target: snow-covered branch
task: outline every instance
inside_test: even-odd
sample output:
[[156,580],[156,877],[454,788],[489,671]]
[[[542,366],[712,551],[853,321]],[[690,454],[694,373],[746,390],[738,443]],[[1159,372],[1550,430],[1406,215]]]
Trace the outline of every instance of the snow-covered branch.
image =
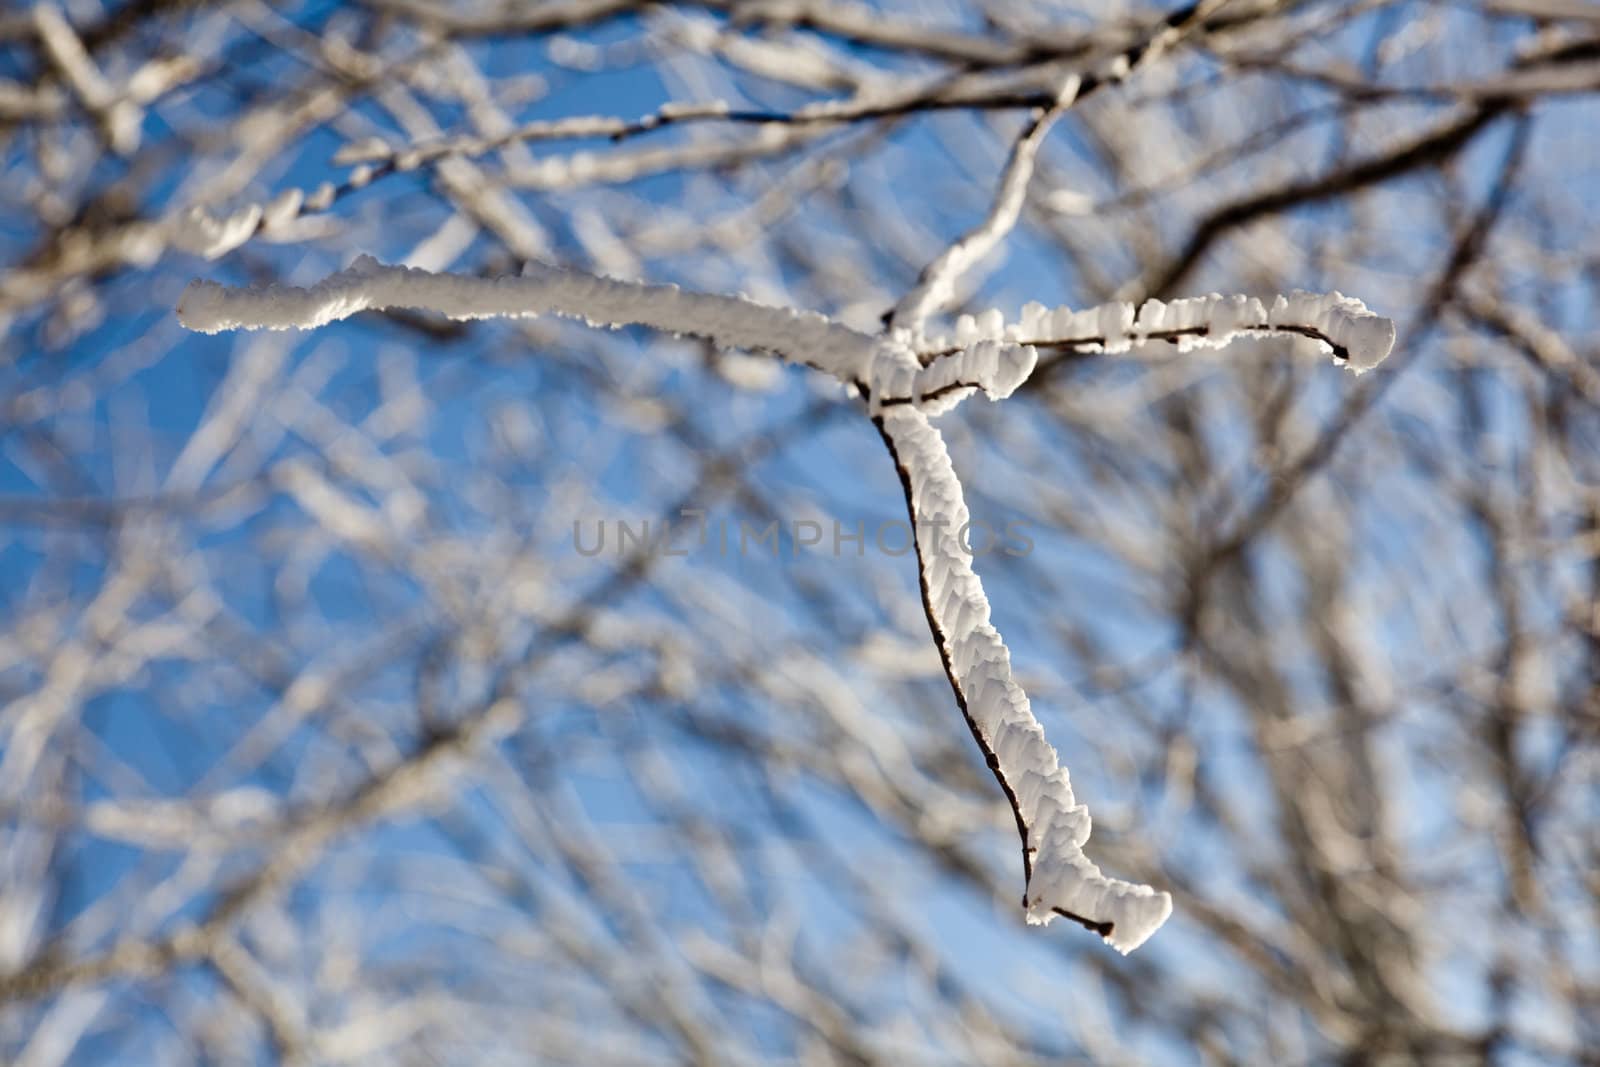
[[[1283,333],[1314,338],[1355,370],[1367,370],[1386,356],[1394,340],[1394,325],[1343,294],[1294,293],[1267,303],[1243,296],[1110,304],[1083,311],[1029,304],[1019,322],[1008,325],[997,311],[958,319],[954,339],[929,339],[912,330],[891,327],[875,338],[811,313],[768,307],[737,297],[704,294],[533,266],[521,276],[485,280],[382,265],[363,256],[352,267],[308,288],[229,289],[207,282],[193,282],[180,300],[178,315],[186,328],[206,332],[234,329],[309,329],[373,308],[423,308],[458,320],[559,314],[600,326],[643,325],[732,347],[765,350],[817,368],[866,392],[870,411],[899,474],[912,520],[925,613],[957,702],[1013,810],[1023,845],[1026,882],[1024,905],[1030,922],[1046,923],[1059,914],[1092,929],[1124,953],[1143,943],[1171,914],[1171,897],[1152,888],[1108,877],[1082,852],[1092,823],[1011,671],[1009,650],[990,620],[990,605],[960,539],[970,517],[944,441],[929,420],[978,390],[997,400],[1008,396],[1033,372],[1039,347],[1072,347],[1120,352],[1147,341],[1169,341],[1182,349],[1221,347],[1242,334]],[[940,281],[907,306],[921,315],[946,288]]]
[[1174,10],[1147,36],[1141,37],[1097,69],[1082,74],[1074,72],[1060,78],[1050,101],[1030,122],[1013,145],[988,212],[979,224],[955,240],[923,269],[916,284],[889,314],[890,326],[919,331],[927,317],[947,307],[955,295],[955,284],[1004,241],[1017,224],[1031,183],[1038,154],[1055,121],[1066,110],[1095,91],[1127,79],[1135,70],[1177,43],[1222,4],[1222,0],[1200,0]]
[[1357,373],[1372,369],[1388,356],[1396,338],[1393,321],[1372,312],[1363,302],[1336,291],[1325,294],[1297,291],[1265,301],[1251,296],[1218,294],[1170,301],[1149,300],[1138,306],[1125,302],[1113,302],[1083,310],[1060,307],[1052,310],[1034,302],[1024,307],[1019,321],[1007,325],[996,311],[978,317],[962,315],[952,336],[921,338],[914,344],[921,360],[931,368],[940,361],[984,343],[999,343],[1088,352],[1124,353],[1141,344],[1159,342],[1173,344],[1181,351],[1223,348],[1238,338],[1250,336],[1293,335],[1317,341],[1334,359]]
[[960,539],[970,520],[961,486],[940,433],[918,409],[902,408],[882,412],[876,420],[900,474],[914,528],[923,603],[951,685],[969,727],[1012,806],[1023,845],[1026,884],[1023,903],[1030,923],[1047,924],[1058,914],[1086,926],[1124,954],[1141,945],[1171,913],[1171,896],[1148,887],[1106,877],[1082,852],[1092,827],[1088,810],[1076,801],[1068,775],[1012,675],[1009,651],[990,620],[990,605]]
[[[917,330],[928,316],[945,308],[953,298],[957,281],[1000,244],[1015,226],[1025,201],[1039,149],[1060,113],[1059,108],[1052,108],[1033,120],[1014,144],[988,214],[977,226],[954,242],[923,270],[916,286],[907,293],[890,314],[891,325]],[[1076,91],[1079,80],[1075,75],[1063,87],[1060,98],[1069,99]]]
[[548,314],[578,319],[598,327],[645,326],[675,334],[700,337],[726,347],[771,351],[824,371],[849,384],[867,379],[878,341],[814,313],[775,308],[738,297],[687,292],[676,287],[627,282],[584,273],[531,265],[521,277],[481,278],[434,273],[414,268],[386,266],[364,255],[350,267],[311,287],[230,288],[203,281],[192,282],[179,300],[178,315],[185,328],[206,333],[240,329],[312,329],[363,311],[399,308],[432,311],[457,320],[533,317]]

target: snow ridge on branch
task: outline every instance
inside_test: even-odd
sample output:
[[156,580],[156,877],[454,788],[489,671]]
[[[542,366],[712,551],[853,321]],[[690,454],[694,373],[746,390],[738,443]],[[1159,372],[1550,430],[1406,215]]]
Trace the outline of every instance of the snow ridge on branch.
[[1124,954],[1143,943],[1172,912],[1169,894],[1105,875],[1082,851],[1092,830],[1090,817],[1012,673],[1008,648],[990,620],[990,603],[959,539],[970,512],[941,434],[929,420],[978,391],[997,401],[1011,395],[1034,371],[1039,347],[1118,353],[1147,342],[1169,342],[1182,350],[1223,347],[1238,336],[1276,333],[1311,338],[1353,371],[1369,370],[1387,355],[1394,341],[1394,324],[1343,294],[1295,293],[1266,302],[1241,296],[1109,304],[1083,311],[1028,304],[1019,321],[1008,325],[998,311],[958,318],[953,337],[928,338],[919,329],[891,328],[874,337],[813,313],[762,305],[741,297],[713,295],[538,266],[517,277],[481,278],[386,266],[367,256],[312,287],[229,288],[198,280],[180,298],[178,315],[185,328],[208,333],[236,329],[312,329],[368,309],[411,308],[463,319],[560,315],[603,327],[638,325],[707,339],[721,346],[767,351],[825,372],[865,395],[869,412],[895,464],[912,520],[924,609],[957,703],[1012,809],[1024,849],[1024,906],[1029,922],[1045,925],[1058,915],[1082,924]]

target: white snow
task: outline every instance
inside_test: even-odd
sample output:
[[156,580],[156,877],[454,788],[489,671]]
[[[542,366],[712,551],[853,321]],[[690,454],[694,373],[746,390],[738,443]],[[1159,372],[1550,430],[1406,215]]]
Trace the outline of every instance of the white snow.
[[215,259],[240,246],[253,236],[263,217],[263,210],[260,204],[251,204],[220,218],[213,216],[203,207],[194,207],[169,223],[169,239],[173,245],[185,251],[211,259]]
[[[929,415],[943,414],[976,389],[982,391],[992,400],[1000,400],[1010,396],[1031,373],[1037,363],[1037,351],[1034,347],[989,340],[982,340],[938,358],[916,371],[905,395],[915,398],[916,405]],[[888,393],[886,397],[902,394]]]
[[315,190],[306,198],[304,206],[307,211],[324,211],[331,206],[337,195],[337,189],[332,183],[326,181],[319,184]]
[[275,197],[262,209],[261,222],[262,227],[267,230],[278,229],[297,218],[305,201],[304,191],[298,188],[288,188]]
[[1290,296],[1277,296],[1269,313],[1269,323],[1276,328],[1290,326],[1311,328],[1348,352],[1348,364],[1358,373],[1375,367],[1390,353],[1396,337],[1393,321],[1372,313],[1359,299],[1347,297],[1336,291],[1329,294],[1315,294],[1296,290]]

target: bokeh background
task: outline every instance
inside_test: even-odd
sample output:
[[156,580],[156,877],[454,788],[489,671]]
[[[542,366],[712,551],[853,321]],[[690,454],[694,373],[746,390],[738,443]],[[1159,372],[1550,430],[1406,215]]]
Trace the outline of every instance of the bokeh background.
[[[8,1064],[1335,1063],[1593,1064],[1600,1044],[1600,332],[1600,9],[1582,0],[1236,0],[1216,6],[1175,46],[1070,109],[1048,138],[1016,232],[961,285],[958,311],[1205,293],[1343,289],[1399,323],[1395,356],[1358,380],[1289,341],[1049,359],[1018,396],[940,420],[978,518],[1025,524],[1033,550],[977,560],[1024,685],[1097,821],[1088,852],[1110,872],[1171,890],[1174,919],[1126,959],[1070,923],[1027,928],[1013,818],[963,725],[928,634],[911,557],[879,551],[870,533],[905,514],[896,475],[857,399],[769,356],[549,320],[456,324],[418,313],[367,314],[312,333],[186,335],[172,311],[188,280],[309,284],[362,253],[434,269],[498,275],[538,260],[820,310],[870,330],[947,242],[983,217],[1032,92],[1109,66],[1169,12],[1127,4],[796,1],[11,2],[0,13],[0,1051]],[[703,510],[714,538],[680,556],[618,543],[616,523],[675,522]],[[623,129],[666,105],[715,102],[764,115]],[[777,521],[781,542],[739,552],[737,531]],[[798,520],[828,531],[820,547],[794,543]]]

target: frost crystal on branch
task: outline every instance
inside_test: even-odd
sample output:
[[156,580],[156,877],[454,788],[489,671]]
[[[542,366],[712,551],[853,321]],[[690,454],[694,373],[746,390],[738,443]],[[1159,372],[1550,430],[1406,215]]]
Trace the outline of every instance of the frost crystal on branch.
[[1184,350],[1222,347],[1239,336],[1287,334],[1313,339],[1357,373],[1374,367],[1394,343],[1394,324],[1340,293],[1279,296],[1269,303],[1241,296],[1110,304],[1082,311],[1029,304],[1019,322],[1007,325],[998,311],[958,318],[952,338],[927,338],[914,326],[871,337],[814,313],[761,305],[740,297],[710,295],[535,266],[521,276],[484,279],[387,266],[363,256],[349,268],[309,288],[230,289],[207,282],[193,282],[181,298],[177,314],[187,328],[208,333],[232,329],[311,329],[367,309],[420,308],[458,319],[562,315],[600,326],[640,325],[708,339],[721,346],[768,351],[817,368],[866,393],[869,410],[897,467],[913,524],[924,607],[953,691],[977,743],[1010,802],[1023,843],[1026,878],[1024,904],[1029,922],[1044,924],[1061,915],[1092,929],[1123,953],[1140,945],[1164,922],[1173,907],[1168,893],[1106,876],[1083,852],[1091,820],[1011,671],[1009,651],[990,620],[990,604],[958,538],[970,515],[942,436],[929,420],[978,391],[997,401],[1011,395],[1033,371],[1039,347],[1122,353],[1141,343],[1166,342]]

